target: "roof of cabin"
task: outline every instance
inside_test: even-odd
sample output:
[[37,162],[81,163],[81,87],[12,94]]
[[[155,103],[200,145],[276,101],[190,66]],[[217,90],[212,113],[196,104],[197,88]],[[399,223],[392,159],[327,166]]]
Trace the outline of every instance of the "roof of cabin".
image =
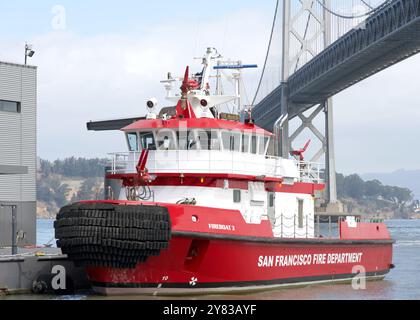
[[236,131],[248,133],[256,133],[267,136],[273,136],[273,134],[253,124],[249,124],[238,122],[218,119],[204,118],[187,118],[183,119],[176,118],[168,120],[157,119],[155,120],[140,120],[121,129],[121,130],[126,132],[135,131],[139,131],[168,128],[169,129],[174,129],[181,128],[185,130],[185,128],[190,129],[214,129]]

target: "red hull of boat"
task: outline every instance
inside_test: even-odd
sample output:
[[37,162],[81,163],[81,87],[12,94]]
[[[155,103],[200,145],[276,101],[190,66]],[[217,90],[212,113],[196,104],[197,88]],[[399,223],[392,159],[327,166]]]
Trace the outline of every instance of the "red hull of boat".
[[[279,239],[272,236],[269,221],[264,221],[259,225],[249,225],[244,222],[239,212],[224,210],[174,205],[167,205],[171,216],[173,235],[168,249],[162,251],[159,256],[149,258],[146,263],[139,263],[135,269],[87,268],[87,274],[95,290],[103,294],[196,294],[260,290],[284,286],[290,286],[321,282],[350,281],[362,270],[368,279],[381,279],[388,273],[392,265],[392,243],[385,225],[381,223],[358,224],[358,228],[350,228],[345,221],[340,224],[341,239]],[[211,223],[217,223],[225,228],[208,230]],[[197,222],[191,221],[191,213],[197,218]]]
[[[251,242],[244,241],[195,239],[184,237],[174,237],[171,241],[169,250],[164,251],[159,257],[150,257],[147,263],[139,264],[136,269],[87,268],[87,273],[94,287],[99,293],[110,294],[143,294],[200,293],[223,292],[260,289],[288,285],[300,285],[312,282],[324,282],[353,279],[360,270],[365,270],[368,278],[381,278],[389,271],[392,260],[392,245],[373,240],[367,241],[306,241],[286,241],[275,243]],[[298,255],[295,259],[297,265],[284,265],[286,257]],[[198,255],[193,258],[188,258],[192,245],[198,247]],[[344,262],[337,263],[338,255],[344,255]],[[300,256],[305,257],[305,261],[299,262]],[[326,257],[324,262],[321,257]]]

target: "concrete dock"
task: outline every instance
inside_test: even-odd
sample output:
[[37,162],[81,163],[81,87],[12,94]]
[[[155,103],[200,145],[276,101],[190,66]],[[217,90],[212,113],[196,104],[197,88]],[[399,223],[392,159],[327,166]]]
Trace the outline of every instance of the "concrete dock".
[[31,293],[34,284],[41,278],[46,279],[53,277],[52,271],[54,266],[61,266],[64,268],[66,277],[72,283],[68,284],[77,289],[90,288],[83,268],[76,268],[73,263],[68,260],[66,255],[61,254],[61,250],[56,248],[45,248],[27,249],[19,248],[18,255],[10,255],[11,249],[0,249],[0,295],[16,294]]

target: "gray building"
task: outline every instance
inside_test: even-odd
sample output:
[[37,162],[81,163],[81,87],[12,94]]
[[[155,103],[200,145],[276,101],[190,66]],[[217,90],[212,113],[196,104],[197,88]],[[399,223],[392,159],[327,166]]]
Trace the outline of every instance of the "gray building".
[[[12,233],[13,221],[15,221],[16,232],[19,236],[19,245],[36,244],[36,118],[37,96],[37,71],[36,67],[0,62],[0,247],[11,247],[13,237]],[[12,217],[12,205],[17,207],[15,218]]]

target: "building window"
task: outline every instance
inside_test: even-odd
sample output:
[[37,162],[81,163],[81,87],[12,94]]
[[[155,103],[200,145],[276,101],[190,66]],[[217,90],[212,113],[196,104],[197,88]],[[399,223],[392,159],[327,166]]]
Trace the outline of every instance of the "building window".
[[3,100],[0,100],[0,111],[9,112],[20,113],[21,111],[20,102],[16,102]]
[[240,203],[241,201],[241,190],[234,190],[233,193],[233,199],[234,203]]
[[303,207],[304,201],[300,199],[298,201],[298,228],[303,228],[304,226],[303,211]]

